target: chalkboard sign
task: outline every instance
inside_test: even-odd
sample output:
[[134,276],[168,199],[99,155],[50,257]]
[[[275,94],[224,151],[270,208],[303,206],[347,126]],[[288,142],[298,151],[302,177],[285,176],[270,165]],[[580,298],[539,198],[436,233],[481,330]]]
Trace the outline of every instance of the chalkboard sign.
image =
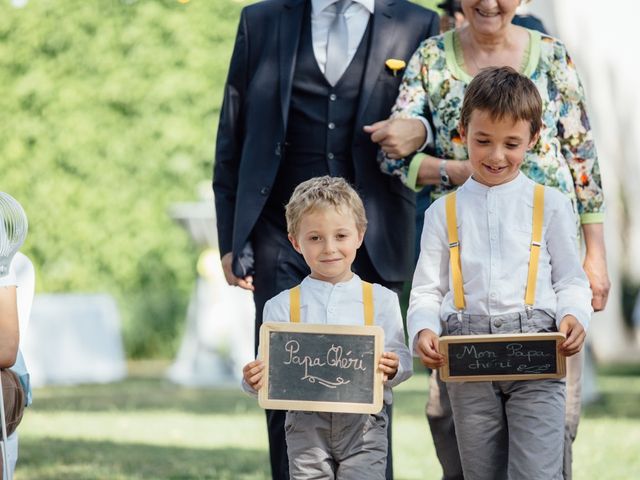
[[376,326],[354,326],[289,323],[264,323],[260,330],[261,355],[265,365],[265,381],[259,392],[259,403],[263,408],[331,412],[362,413],[378,413],[382,408],[383,393],[382,374],[377,368],[383,347],[383,330]]
[[440,351],[446,358],[446,365],[439,370],[443,381],[483,381],[506,380],[528,380],[548,378],[561,378],[565,376],[566,368],[566,359],[557,349],[566,337],[559,333],[538,333],[540,334],[484,335],[446,336],[440,338]]

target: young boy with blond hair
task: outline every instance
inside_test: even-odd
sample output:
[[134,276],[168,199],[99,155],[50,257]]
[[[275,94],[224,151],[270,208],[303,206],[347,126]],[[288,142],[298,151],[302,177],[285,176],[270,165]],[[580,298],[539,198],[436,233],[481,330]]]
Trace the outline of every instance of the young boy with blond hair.
[[[445,363],[438,344],[439,334],[456,335],[531,333],[557,331],[567,335],[559,350],[569,357],[581,349],[592,310],[590,287],[579,258],[571,203],[563,194],[553,188],[538,186],[519,171],[526,152],[536,143],[541,125],[542,105],[540,95],[532,81],[508,67],[483,69],[469,84],[463,102],[460,126],[461,138],[467,145],[472,175],[457,191],[437,200],[426,212],[420,255],[411,290],[408,324],[410,346],[426,367],[437,368]],[[453,382],[447,384],[465,479],[562,479],[565,403],[565,384],[563,378],[519,381]]]
[[[295,250],[303,256],[312,273],[300,283],[300,322],[318,324],[365,325],[363,289],[372,287],[352,272],[352,265],[365,233],[367,221],[362,200],[343,178],[324,176],[310,179],[298,185],[286,207],[288,236]],[[384,480],[385,476],[387,452],[387,415],[384,408],[376,415],[293,411],[287,412],[285,426],[290,475],[292,479]],[[374,323],[384,330],[384,350],[378,366],[384,377],[384,403],[389,406],[392,402],[391,388],[410,377],[412,373],[411,355],[404,341],[404,332],[398,298],[394,292],[378,284],[372,284]],[[267,302],[264,309],[264,322],[288,322],[291,314],[290,291],[285,290]],[[262,386],[264,363],[259,359],[247,364],[243,370],[243,388],[254,395]]]

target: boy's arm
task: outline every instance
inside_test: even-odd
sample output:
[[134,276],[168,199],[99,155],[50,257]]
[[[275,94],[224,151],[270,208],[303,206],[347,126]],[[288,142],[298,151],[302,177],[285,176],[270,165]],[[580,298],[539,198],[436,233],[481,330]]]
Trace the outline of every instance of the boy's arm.
[[[257,359],[246,364],[243,369],[242,389],[247,393],[255,397],[262,384],[262,379],[264,375],[264,364],[261,359],[261,344],[258,344]],[[263,323],[272,322],[285,322],[289,320],[289,296],[288,291],[284,291],[266,302],[263,311]]]
[[[384,352],[395,353],[397,356],[397,370],[394,375],[390,375],[385,385],[393,387],[410,378],[413,372],[412,357],[410,352],[405,342],[404,330],[399,302],[397,295],[393,292],[383,287],[376,286],[376,291],[374,295],[378,295],[383,301],[379,303],[381,310],[380,314],[376,316],[380,319],[379,323],[385,332]],[[389,359],[389,364],[395,364],[394,359]]]
[[564,197],[560,192],[547,188],[545,192],[551,202],[557,202],[558,206],[551,211],[551,217],[547,228],[546,241],[551,260],[553,288],[557,296],[556,323],[559,328],[565,316],[570,315],[574,316],[586,330],[588,326],[592,311],[591,300],[592,296],[588,280],[582,267],[579,256],[573,211],[569,200]]
[[449,256],[444,205],[444,201],[442,198],[433,203],[425,213],[425,220],[421,240],[421,249],[413,280],[407,317],[407,325],[410,349],[417,355],[416,344],[420,332],[425,329],[429,329],[439,336],[441,332],[440,317],[441,307],[444,297],[449,290]]
[[243,369],[243,376],[242,387],[245,392],[253,396],[257,396],[257,393],[263,385],[264,371],[264,364],[262,360],[255,360],[246,364]]

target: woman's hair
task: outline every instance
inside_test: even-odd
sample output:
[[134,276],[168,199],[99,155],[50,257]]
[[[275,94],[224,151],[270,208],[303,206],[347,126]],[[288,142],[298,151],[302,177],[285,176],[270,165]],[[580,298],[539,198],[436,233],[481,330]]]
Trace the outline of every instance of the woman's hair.
[[319,208],[333,207],[340,212],[349,211],[353,214],[358,231],[362,233],[366,230],[367,221],[363,202],[355,190],[349,185],[347,181],[339,177],[323,176],[310,179],[299,184],[295,189],[286,207],[286,217],[288,233],[293,236],[297,235],[300,223],[303,216]]
[[509,67],[489,67],[481,70],[470,83],[464,95],[460,121],[465,130],[467,130],[471,115],[474,110],[481,110],[489,113],[492,119],[497,120],[507,117],[512,118],[516,121],[524,120],[529,122],[531,135],[533,137],[539,132],[542,126],[542,101],[539,93],[534,83],[528,78]]

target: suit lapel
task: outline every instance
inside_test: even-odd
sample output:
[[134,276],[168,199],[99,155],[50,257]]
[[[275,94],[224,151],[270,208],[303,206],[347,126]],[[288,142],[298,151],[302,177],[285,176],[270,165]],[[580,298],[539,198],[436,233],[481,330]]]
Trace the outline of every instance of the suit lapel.
[[396,0],[376,0],[370,35],[370,44],[362,86],[356,120],[356,128],[360,129],[363,123],[362,117],[368,104],[372,92],[381,73],[385,67],[384,63],[391,48],[394,45],[397,25],[393,20]]
[[280,17],[279,40],[279,71],[281,108],[283,124],[284,129],[286,130],[293,77],[301,31],[304,9],[305,0],[287,0],[285,4]]

